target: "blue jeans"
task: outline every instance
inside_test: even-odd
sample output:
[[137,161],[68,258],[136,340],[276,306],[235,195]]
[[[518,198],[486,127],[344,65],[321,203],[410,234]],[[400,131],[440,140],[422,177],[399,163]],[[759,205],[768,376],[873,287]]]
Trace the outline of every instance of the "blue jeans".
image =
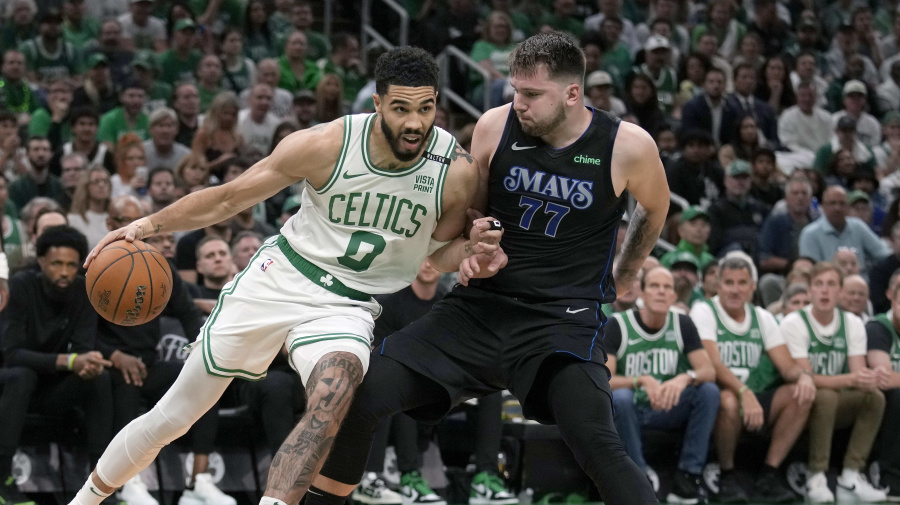
[[697,475],[701,473],[706,462],[710,441],[718,410],[720,398],[718,387],[713,383],[706,382],[696,386],[688,386],[682,393],[678,404],[669,411],[654,410],[648,405],[635,405],[634,400],[634,390],[626,388],[613,390],[614,417],[615,425],[627,453],[640,468],[644,469],[648,468],[642,452],[641,429],[675,430],[680,428],[684,431],[678,466],[679,470]]

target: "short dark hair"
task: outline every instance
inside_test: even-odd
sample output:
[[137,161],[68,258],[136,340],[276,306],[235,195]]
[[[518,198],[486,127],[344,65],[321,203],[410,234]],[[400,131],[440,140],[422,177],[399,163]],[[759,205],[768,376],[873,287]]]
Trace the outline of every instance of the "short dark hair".
[[31,145],[33,142],[40,141],[44,141],[49,142],[49,140],[46,136],[36,135],[32,135],[27,139],[26,146],[26,151],[30,150]]
[[742,70],[748,69],[752,71],[755,77],[757,74],[757,70],[752,64],[744,62],[745,63],[741,63],[734,67],[733,72],[733,78],[736,80]]
[[167,173],[171,175],[174,183],[175,175],[173,170],[165,166],[157,166],[151,170],[148,174],[147,179],[147,187],[151,184],[155,176],[161,173]]
[[47,228],[37,239],[36,244],[36,252],[38,257],[44,257],[51,247],[68,247],[77,251],[81,260],[87,257],[87,239],[79,230],[67,225],[58,225]]
[[439,67],[431,54],[421,48],[408,46],[393,49],[381,55],[376,62],[374,73],[376,84],[376,93],[380,96],[384,96],[391,85],[411,87],[432,86],[437,92],[438,86]]
[[9,110],[5,109],[0,109],[0,123],[9,122],[18,123],[18,120],[16,114]]
[[217,241],[221,241],[225,243],[226,247],[230,255],[231,247],[228,241],[221,237],[216,235],[205,235],[197,244],[195,250],[195,257],[198,261],[200,258],[200,252],[203,246],[210,242]]
[[705,73],[704,78],[710,74],[711,73],[717,73],[721,74],[724,79],[727,79],[727,75],[723,69],[719,67],[711,66]]
[[86,117],[93,119],[95,123],[99,123],[99,114],[91,107],[84,106],[76,108],[72,113],[70,119],[70,124],[75,125],[79,119]]
[[773,161],[777,160],[776,159],[775,152],[770,149],[763,147],[764,148],[759,148],[754,151],[751,157],[751,163],[756,163],[757,159],[761,157],[767,157]]
[[577,42],[569,36],[561,32],[552,31],[535,35],[520,43],[511,53],[509,57],[509,73],[513,76],[520,74],[532,74],[537,71],[538,66],[543,65],[546,69],[550,79],[557,79],[561,77],[567,77],[574,78],[579,84],[583,83],[586,63],[584,54]]

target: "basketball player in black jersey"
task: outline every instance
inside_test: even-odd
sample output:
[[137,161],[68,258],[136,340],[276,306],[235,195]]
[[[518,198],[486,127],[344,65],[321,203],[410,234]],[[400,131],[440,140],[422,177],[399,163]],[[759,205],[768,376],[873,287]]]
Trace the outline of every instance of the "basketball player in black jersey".
[[[668,209],[669,193],[664,172],[654,140],[643,129],[583,105],[584,55],[575,41],[556,32],[536,35],[519,44],[510,57],[511,82],[517,92],[513,104],[490,110],[477,122],[472,149],[487,182],[481,208],[500,220],[505,231],[500,243],[508,258],[508,265],[491,278],[469,281],[469,265],[460,272],[461,283],[420,320],[392,335],[373,351],[369,372],[336,439],[328,459],[307,496],[307,504],[335,504],[351,493],[363,474],[372,435],[379,420],[402,410],[423,421],[439,421],[453,404],[508,388],[522,403],[526,417],[556,425],[585,472],[592,478],[607,505],[644,505],[658,503],[648,479],[627,456],[615,430],[602,329],[606,319],[599,308],[630,289],[638,271],[658,237]],[[613,263],[617,229],[622,215],[626,189],[638,200],[620,255]]]

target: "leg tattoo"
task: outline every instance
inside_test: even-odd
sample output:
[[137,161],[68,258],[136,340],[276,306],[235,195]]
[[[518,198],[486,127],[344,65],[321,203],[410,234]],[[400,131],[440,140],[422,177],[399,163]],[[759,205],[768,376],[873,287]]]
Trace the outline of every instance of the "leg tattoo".
[[307,412],[289,435],[273,458],[269,473],[265,495],[290,503],[297,503],[309,487],[323,464],[344,417],[349,409],[355,391],[362,379],[363,369],[359,359],[351,353],[337,352],[325,355],[318,363],[307,382]]

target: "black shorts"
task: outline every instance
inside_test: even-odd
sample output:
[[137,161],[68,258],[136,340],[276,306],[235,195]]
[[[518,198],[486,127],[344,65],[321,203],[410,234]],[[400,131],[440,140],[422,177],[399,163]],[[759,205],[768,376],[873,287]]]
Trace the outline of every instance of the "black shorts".
[[414,417],[425,422],[434,422],[444,417],[449,409],[468,398],[484,396],[508,388],[522,403],[525,417],[547,423],[553,423],[544,400],[541,387],[534,382],[543,376],[541,368],[551,357],[553,362],[579,362],[598,388],[610,395],[602,329],[605,319],[596,300],[573,299],[534,303],[495,294],[477,288],[458,286],[427,314],[412,324],[386,338],[382,346],[372,351],[395,360],[440,384],[448,392],[449,404],[434,404],[407,412]]

